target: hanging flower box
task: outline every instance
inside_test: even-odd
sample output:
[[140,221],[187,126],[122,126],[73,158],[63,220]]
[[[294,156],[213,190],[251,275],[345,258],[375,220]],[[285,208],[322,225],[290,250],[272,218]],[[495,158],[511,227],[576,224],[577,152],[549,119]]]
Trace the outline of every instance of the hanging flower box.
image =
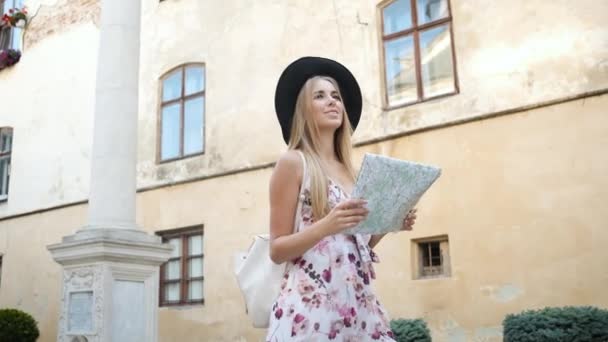
[[0,70],[2,70],[15,64],[20,60],[21,56],[21,52],[18,50],[11,49],[8,49],[4,50],[0,50]]

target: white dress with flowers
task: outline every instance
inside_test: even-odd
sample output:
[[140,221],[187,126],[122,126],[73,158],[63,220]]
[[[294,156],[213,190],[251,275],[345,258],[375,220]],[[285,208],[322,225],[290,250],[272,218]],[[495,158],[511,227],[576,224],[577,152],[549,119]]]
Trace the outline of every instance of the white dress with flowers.
[[[288,263],[287,270],[281,285],[281,291],[272,308],[269,327],[266,338],[267,342],[298,341],[394,341],[387,314],[375,296],[370,285],[370,280],[376,278],[372,263],[379,261],[368,245],[370,236],[337,234],[325,238],[300,257]],[[310,196],[310,181],[306,176],[303,185],[301,220],[297,226],[297,230],[304,230],[313,223]],[[328,199],[331,208],[348,198],[348,194],[335,183],[329,180]]]

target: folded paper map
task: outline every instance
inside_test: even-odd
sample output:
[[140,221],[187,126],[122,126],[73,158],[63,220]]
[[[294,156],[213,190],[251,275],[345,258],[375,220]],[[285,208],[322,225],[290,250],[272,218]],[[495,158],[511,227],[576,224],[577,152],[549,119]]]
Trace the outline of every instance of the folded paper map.
[[362,198],[367,200],[369,212],[367,219],[356,226],[345,231],[346,234],[381,234],[399,230],[407,213],[415,206],[423,195],[441,174],[441,169],[437,167],[367,153],[364,158],[351,198]]

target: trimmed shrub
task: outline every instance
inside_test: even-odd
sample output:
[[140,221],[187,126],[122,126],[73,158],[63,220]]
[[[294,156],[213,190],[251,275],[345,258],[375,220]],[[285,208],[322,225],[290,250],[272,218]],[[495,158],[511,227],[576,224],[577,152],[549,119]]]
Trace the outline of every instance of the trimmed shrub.
[[390,321],[390,326],[395,336],[396,342],[431,342],[431,337],[430,332],[427,326],[425,321],[421,319],[398,319]]
[[0,309],[0,342],[35,342],[39,336],[39,330],[36,322],[32,316],[20,310],[14,309]]
[[504,342],[561,342],[565,341],[572,342],[604,342],[608,341],[608,311],[593,307],[575,307],[569,306],[561,308],[546,308],[539,310],[529,310],[516,314],[507,315],[503,322],[503,334]]

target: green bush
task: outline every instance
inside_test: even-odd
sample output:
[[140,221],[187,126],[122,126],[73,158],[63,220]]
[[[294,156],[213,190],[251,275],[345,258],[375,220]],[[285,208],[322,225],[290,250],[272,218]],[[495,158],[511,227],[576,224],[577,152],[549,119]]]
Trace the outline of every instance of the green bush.
[[36,322],[32,316],[22,311],[15,309],[0,309],[0,342],[35,342],[39,335],[39,330]]
[[390,322],[390,326],[395,336],[396,342],[431,342],[430,332],[427,326],[425,321],[421,319],[397,319]]
[[562,308],[546,308],[539,310],[528,310],[518,314],[511,314],[506,317],[503,322],[503,334],[504,342],[578,342],[604,342],[608,341],[608,311],[593,307],[564,307]]

